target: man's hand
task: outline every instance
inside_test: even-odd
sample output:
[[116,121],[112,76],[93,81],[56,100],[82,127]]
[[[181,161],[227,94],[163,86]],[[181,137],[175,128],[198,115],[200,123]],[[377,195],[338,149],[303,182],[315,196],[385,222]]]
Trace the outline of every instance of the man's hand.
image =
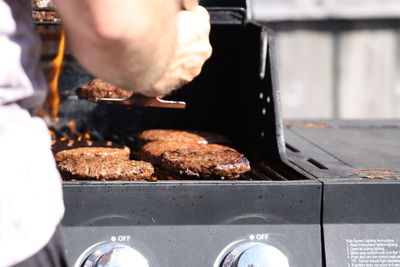
[[168,1],[167,6],[165,0],[67,0],[55,0],[59,13],[62,18],[70,48],[74,56],[85,69],[94,76],[106,80],[119,87],[149,96],[157,96],[166,94],[185,83],[190,81],[199,73],[204,62],[211,55],[211,48],[208,40],[210,28],[209,16],[206,10],[198,5],[198,0],[178,0]]
[[210,26],[210,19],[207,10],[199,5],[190,10],[180,11],[178,15],[178,23],[177,42],[174,55],[170,60],[164,73],[148,91],[143,93],[150,96],[163,95],[167,94],[174,89],[178,88],[194,79],[201,71],[201,69],[205,61],[211,56],[212,50],[209,40]]

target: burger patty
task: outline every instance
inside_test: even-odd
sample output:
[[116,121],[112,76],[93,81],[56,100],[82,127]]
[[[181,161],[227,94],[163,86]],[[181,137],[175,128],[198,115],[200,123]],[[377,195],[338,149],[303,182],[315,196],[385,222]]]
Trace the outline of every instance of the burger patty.
[[104,180],[141,180],[150,178],[154,171],[153,167],[150,163],[125,159],[115,158],[84,158],[68,158],[57,163],[57,166],[63,177]]
[[100,79],[95,79],[87,83],[82,85],[77,89],[75,93],[77,94],[78,98],[83,99],[95,100],[101,98],[120,98],[124,99],[130,97],[133,93],[130,91],[124,90],[114,85]]
[[63,161],[69,159],[92,158],[105,158],[109,159],[111,158],[128,160],[130,156],[130,149],[126,146],[121,148],[105,147],[81,147],[64,150],[60,151],[55,154],[55,158],[57,162]]
[[187,143],[207,144],[211,143],[220,144],[229,144],[230,140],[226,137],[218,134],[206,132],[192,131],[175,130],[163,129],[150,129],[152,130],[147,130],[138,135],[138,142],[139,146],[143,145],[149,142],[156,141]]
[[143,160],[150,162],[154,164],[160,164],[160,157],[164,152],[168,152],[177,150],[182,149],[189,149],[201,151],[213,151],[218,150],[216,151],[227,150],[233,150],[232,148],[220,145],[214,144],[202,144],[182,142],[172,142],[155,141],[144,144],[137,152],[137,157]]
[[[32,14],[34,20],[39,22],[48,21],[52,22],[60,20],[60,16],[54,11],[33,11]],[[34,0],[32,1],[33,7],[42,8],[55,8],[53,1],[45,0]]]
[[[230,148],[226,149],[198,149],[192,148],[190,149],[180,149],[173,151],[168,151],[161,154],[160,159],[160,166],[170,172],[175,173],[188,178],[205,178],[234,179],[238,178],[241,174],[250,170],[250,165],[248,160],[240,153]],[[203,145],[206,147],[210,145]]]

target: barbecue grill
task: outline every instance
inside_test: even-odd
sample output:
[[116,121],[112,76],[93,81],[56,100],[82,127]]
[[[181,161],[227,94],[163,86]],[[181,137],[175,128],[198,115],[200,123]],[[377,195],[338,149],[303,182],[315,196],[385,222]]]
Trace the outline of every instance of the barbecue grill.
[[[284,267],[357,266],[400,266],[398,223],[400,216],[394,205],[400,197],[396,194],[398,169],[396,159],[399,146],[394,139],[400,124],[393,122],[386,124],[347,122],[287,122],[284,126],[281,114],[274,58],[273,33],[252,19],[249,5],[242,1],[202,1],[210,13],[212,22],[211,39],[213,54],[198,78],[166,98],[187,103],[185,110],[94,104],[74,97],[74,88],[92,78],[67,54],[60,82],[61,103],[58,123],[49,126],[60,137],[72,131],[63,122],[73,120],[77,123],[76,135],[88,131],[95,140],[108,140],[134,147],[136,133],[152,128],[187,129],[216,132],[230,138],[235,148],[250,159],[252,170],[236,181],[194,180],[142,181],[63,181],[66,212],[63,222],[67,257],[71,266],[98,266],[110,260],[116,266],[134,266],[130,262],[153,267],[186,266],[204,267],[253,266]],[[51,27],[54,23],[42,22],[40,27]],[[116,265],[124,260],[126,265]]]

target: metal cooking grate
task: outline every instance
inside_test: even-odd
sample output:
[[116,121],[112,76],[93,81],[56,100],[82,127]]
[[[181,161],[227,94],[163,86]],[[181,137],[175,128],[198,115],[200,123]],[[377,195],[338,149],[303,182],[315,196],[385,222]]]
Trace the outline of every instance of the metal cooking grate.
[[[124,145],[129,146],[133,152],[135,149],[135,138],[132,134],[129,136],[121,136],[114,134],[104,137],[98,131],[87,131],[83,128],[75,128],[68,124],[60,125],[55,125],[49,126],[53,139],[53,151],[56,152],[63,149],[86,146],[86,147],[95,146],[106,146],[106,139],[108,142],[108,146],[120,147]],[[243,174],[241,176],[238,180],[253,181],[286,181],[293,180],[275,170],[279,167],[274,166],[266,162],[262,161],[257,163],[252,162],[251,167],[251,171]],[[76,177],[67,177],[66,180],[83,180]],[[173,180],[182,180],[177,178]]]
[[61,23],[61,19],[54,8],[42,7],[32,7],[32,16],[34,20],[36,25],[60,25]]

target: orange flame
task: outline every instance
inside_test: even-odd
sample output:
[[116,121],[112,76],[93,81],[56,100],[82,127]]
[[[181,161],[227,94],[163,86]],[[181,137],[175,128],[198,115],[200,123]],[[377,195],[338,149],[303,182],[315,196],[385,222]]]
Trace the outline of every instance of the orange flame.
[[91,137],[91,136],[87,131],[84,135],[85,140],[86,139],[89,139],[90,141]]
[[60,96],[58,90],[58,82],[62,69],[62,64],[64,59],[65,43],[65,34],[63,30],[61,30],[61,34],[58,49],[57,55],[51,62],[51,67],[54,72],[48,86],[48,92],[45,103],[41,109],[37,113],[38,115],[43,116],[50,116],[50,118],[57,119],[58,115],[60,100]]
[[87,132],[85,133],[84,133],[77,138],[77,141],[88,140],[92,139],[91,138],[90,134]]

